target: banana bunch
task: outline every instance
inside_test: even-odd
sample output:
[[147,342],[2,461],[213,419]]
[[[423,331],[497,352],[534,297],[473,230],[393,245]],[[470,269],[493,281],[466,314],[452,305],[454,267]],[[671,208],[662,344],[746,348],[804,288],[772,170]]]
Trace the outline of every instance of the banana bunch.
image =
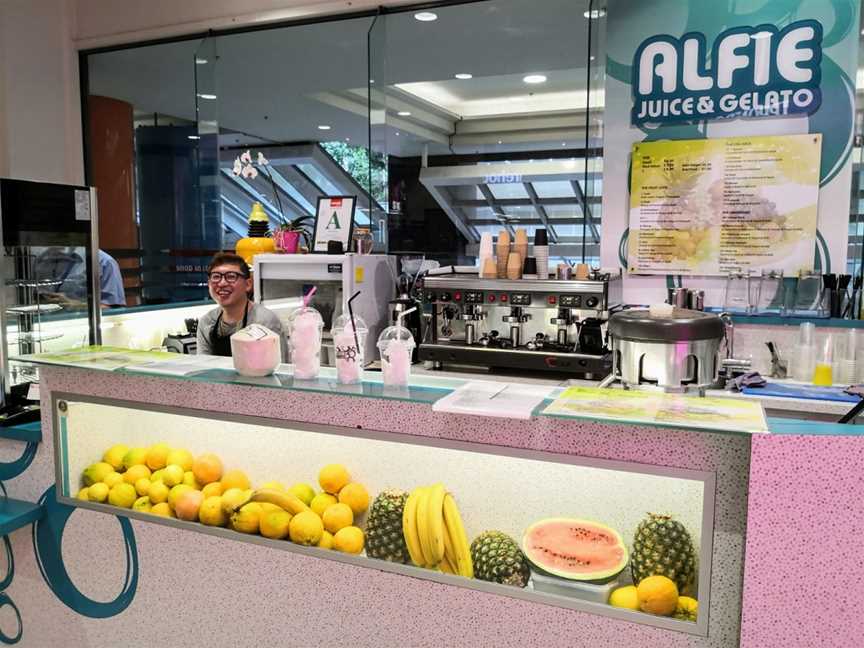
[[432,486],[417,488],[410,493],[403,512],[403,535],[412,561],[415,565],[469,578],[473,578],[473,569],[468,541],[459,511],[451,494],[440,483]]
[[270,488],[262,488],[252,492],[250,496],[239,503],[233,510],[237,511],[250,502],[261,502],[273,504],[294,515],[304,511],[310,510],[306,504],[295,495],[282,490]]

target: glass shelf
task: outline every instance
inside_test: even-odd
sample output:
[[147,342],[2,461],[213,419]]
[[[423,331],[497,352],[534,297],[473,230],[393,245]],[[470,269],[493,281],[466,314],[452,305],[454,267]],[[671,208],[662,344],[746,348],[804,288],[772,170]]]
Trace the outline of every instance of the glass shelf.
[[59,311],[64,308],[58,304],[49,303],[45,304],[37,304],[13,306],[7,308],[8,312],[21,315],[28,315],[46,313],[51,313]]
[[6,285],[9,286],[33,288],[52,287],[60,286],[63,282],[62,280],[47,280],[16,279],[14,280],[7,280]]
[[38,343],[58,339],[63,337],[64,333],[40,333],[35,332],[31,333],[11,333],[11,342],[15,343],[19,342]]

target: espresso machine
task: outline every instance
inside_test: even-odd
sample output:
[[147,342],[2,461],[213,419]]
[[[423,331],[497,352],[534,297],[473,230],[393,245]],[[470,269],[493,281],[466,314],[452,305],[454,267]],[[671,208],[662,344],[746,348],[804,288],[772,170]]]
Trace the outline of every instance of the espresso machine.
[[422,294],[424,303],[431,309],[431,329],[419,349],[420,360],[432,362],[436,369],[446,365],[476,365],[492,368],[565,372],[599,380],[611,371],[611,355],[606,343],[605,327],[610,313],[621,307],[622,298],[622,275],[595,272],[586,280],[528,280],[480,279],[475,275],[451,275],[425,278]]

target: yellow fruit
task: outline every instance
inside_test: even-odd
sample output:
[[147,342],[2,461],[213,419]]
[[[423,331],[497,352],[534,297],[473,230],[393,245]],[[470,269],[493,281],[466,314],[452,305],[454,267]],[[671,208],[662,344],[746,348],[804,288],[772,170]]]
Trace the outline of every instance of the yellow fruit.
[[316,545],[321,539],[323,532],[323,524],[320,518],[313,511],[304,511],[292,517],[289,526],[289,533],[291,541],[303,545]]
[[321,487],[325,492],[335,495],[349,482],[350,476],[346,468],[340,464],[328,464],[320,470],[318,479]]
[[288,491],[300,499],[307,506],[309,506],[315,496],[315,491],[309,484],[303,483],[297,483],[292,485]]
[[133,504],[132,509],[140,512],[144,512],[148,513],[151,511],[152,507],[149,497],[145,496],[137,498]]
[[123,459],[125,455],[129,450],[128,446],[121,444],[116,444],[107,450],[103,456],[103,461],[111,465],[114,470],[118,470],[125,469],[123,462]]
[[123,475],[117,472],[112,472],[104,477],[103,482],[109,489],[124,481]]
[[195,478],[200,484],[205,485],[212,482],[217,481],[221,478],[223,471],[222,461],[214,454],[208,453],[200,456],[194,459],[192,469]]
[[151,473],[150,469],[145,465],[141,464],[137,464],[128,468],[124,474],[123,472],[123,478],[126,483],[133,485],[141,478],[146,478],[149,480]]
[[184,472],[187,471],[192,470],[193,462],[193,455],[188,450],[182,449],[175,449],[170,451],[166,457],[166,465],[173,465],[171,464],[179,465]]
[[146,458],[146,465],[152,470],[156,470],[164,468],[167,464],[167,457],[171,451],[171,449],[167,443],[157,443],[149,449]]
[[328,550],[333,548],[333,535],[326,530],[322,532],[322,536],[320,540],[317,545],[317,547]]
[[338,498],[340,502],[348,505],[355,515],[359,515],[368,509],[369,501],[369,495],[365,487],[358,483],[352,482],[344,486],[339,492]]
[[185,484],[178,484],[170,489],[168,499],[168,503],[171,509],[175,510],[177,501],[181,495],[187,492],[195,490],[189,486]]
[[[696,622],[698,617],[698,601],[692,597],[686,596],[679,596],[674,614],[674,618],[694,622]],[[92,498],[92,491],[91,493],[91,500]]]
[[259,532],[260,519],[262,514],[259,506],[253,502],[244,506],[238,511],[234,512],[230,517],[230,526],[235,530],[242,533],[255,534]]
[[170,490],[163,482],[159,481],[160,482],[151,482],[151,484],[148,493],[151,503],[156,504],[167,502]]
[[631,585],[617,588],[611,594],[608,601],[609,605],[616,607],[634,610],[639,610],[639,606],[636,586]]
[[269,481],[258,487],[261,489],[272,489],[285,491],[287,490],[285,486],[282,482],[276,481]]
[[335,534],[341,529],[353,525],[353,513],[351,509],[347,504],[342,503],[338,503],[332,505],[326,509],[322,517],[322,521],[325,529],[331,533]]
[[639,607],[643,612],[665,616],[671,615],[675,612],[678,602],[678,592],[676,584],[666,576],[654,575],[643,579],[637,587],[637,592]]
[[90,488],[86,487],[81,488],[76,496],[77,499],[84,501],[89,501],[89,489]]
[[174,516],[173,512],[167,502],[163,502],[155,504],[151,507],[150,513],[155,515],[172,518]]
[[244,491],[238,488],[232,488],[225,491],[222,495],[223,510],[229,515],[233,512],[235,508],[241,504],[246,498],[244,494]]
[[116,485],[109,490],[108,500],[111,505],[117,506],[123,508],[130,508],[138,497],[134,487],[131,484],[123,482]]
[[321,518],[328,507],[339,502],[335,496],[325,493],[320,493],[314,497],[309,505],[313,512],[314,512]]
[[244,490],[250,487],[250,481],[244,472],[240,470],[235,469],[226,472],[222,475],[221,480],[222,487],[225,491],[231,488],[239,488]]
[[163,478],[163,475],[164,469],[158,469],[160,470],[155,470],[151,475],[151,479],[150,477],[151,482],[161,482]]
[[200,507],[198,515],[200,522],[206,525],[213,526],[225,526],[228,521],[228,517],[224,512],[222,506],[222,500],[221,496],[211,496],[204,499]]
[[135,481],[134,486],[139,496],[145,496],[149,495],[149,491],[151,487],[151,481],[147,477],[143,477]]
[[86,468],[83,473],[83,479],[86,486],[89,486],[95,483],[102,482],[106,476],[114,472],[114,469],[111,464],[104,462],[99,462],[91,465]]
[[268,538],[275,539],[282,539],[287,537],[289,533],[289,528],[292,517],[288,512],[281,510],[266,512],[260,517],[259,526],[261,535]]
[[217,496],[221,496],[223,492],[223,487],[221,482],[212,482],[208,484],[201,489],[205,499],[209,497]]
[[340,530],[334,535],[333,544],[334,549],[345,553],[358,554],[362,552],[364,545],[364,536],[363,532],[360,528],[353,526],[349,526]]
[[145,465],[148,450],[148,448],[131,448],[123,457],[123,465],[127,470],[131,467],[137,465]]
[[105,483],[100,482],[92,485],[88,489],[88,500],[96,502],[105,502],[108,496],[109,488]]
[[201,492],[190,488],[190,489],[184,492],[176,499],[174,509],[177,518],[188,521],[197,521],[200,508],[203,502],[203,496]]
[[204,486],[198,482],[195,477],[193,471],[186,471],[183,476],[182,483],[187,485],[191,487],[196,490],[200,490]]
[[164,484],[170,488],[182,483],[184,478],[184,472],[182,467],[177,464],[170,464],[162,470],[162,480]]
[[257,502],[261,507],[261,508],[264,513],[285,510],[275,504],[267,502]]

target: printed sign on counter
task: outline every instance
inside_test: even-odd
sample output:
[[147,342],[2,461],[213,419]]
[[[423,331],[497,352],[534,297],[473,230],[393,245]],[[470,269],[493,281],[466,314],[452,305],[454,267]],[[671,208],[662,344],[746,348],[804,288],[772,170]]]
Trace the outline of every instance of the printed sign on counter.
[[644,142],[633,145],[629,227],[628,270],[635,274],[720,275],[738,271],[782,270],[787,276],[812,269],[816,237],[821,141],[820,134],[721,138],[716,139]]

